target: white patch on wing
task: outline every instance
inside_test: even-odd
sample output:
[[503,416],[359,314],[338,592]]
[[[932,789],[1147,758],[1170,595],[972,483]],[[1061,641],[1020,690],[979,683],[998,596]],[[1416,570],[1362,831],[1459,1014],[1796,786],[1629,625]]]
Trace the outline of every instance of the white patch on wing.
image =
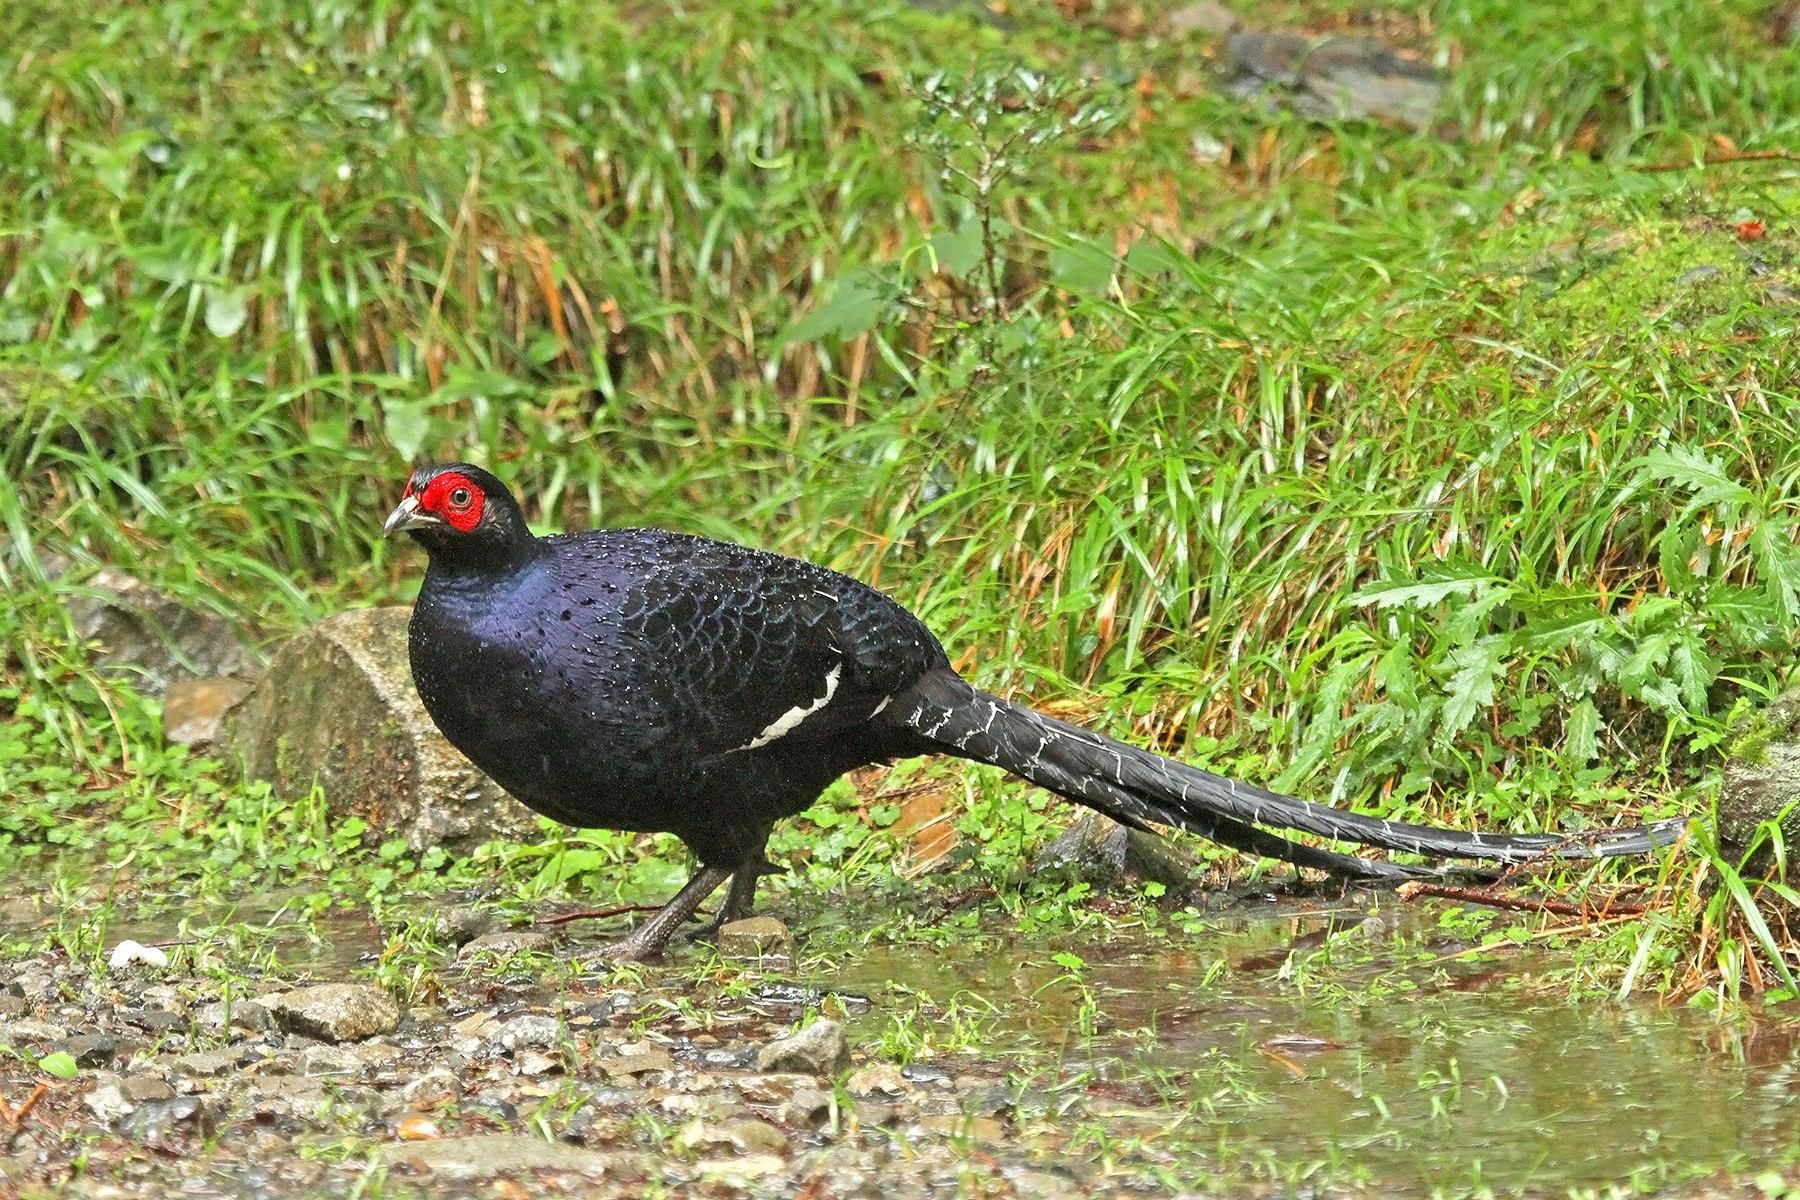
[[890,696],[885,698],[871,711],[870,716],[872,718],[887,708],[894,697]]
[[836,691],[842,668],[841,662],[831,668],[825,678],[824,694],[809,705],[793,707],[765,727],[759,735],[743,746],[737,747],[733,751],[753,749],[767,744],[797,728],[807,717],[822,709],[829,703]]

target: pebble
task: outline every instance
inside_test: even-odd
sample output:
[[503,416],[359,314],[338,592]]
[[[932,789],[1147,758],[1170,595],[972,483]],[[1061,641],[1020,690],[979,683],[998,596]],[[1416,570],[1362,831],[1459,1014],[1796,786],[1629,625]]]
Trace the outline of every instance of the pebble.
[[283,1030],[331,1042],[355,1041],[393,1032],[399,1024],[400,1010],[384,989],[364,984],[331,983],[299,988],[271,1000],[268,1004],[275,1021]]
[[791,958],[793,950],[793,939],[789,928],[778,919],[764,916],[749,918],[729,923],[719,929],[716,943],[720,954],[726,958],[743,959],[757,959],[771,957]]
[[771,1041],[758,1053],[757,1068],[765,1072],[795,1072],[823,1076],[834,1076],[848,1069],[851,1063],[849,1048],[842,1024],[823,1018],[788,1036]]

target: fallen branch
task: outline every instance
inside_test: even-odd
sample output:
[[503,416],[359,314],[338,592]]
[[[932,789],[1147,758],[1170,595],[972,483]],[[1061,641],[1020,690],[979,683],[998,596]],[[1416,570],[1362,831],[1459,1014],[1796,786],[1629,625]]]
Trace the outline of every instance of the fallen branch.
[[581,910],[537,918],[533,923],[538,926],[553,926],[584,919],[603,919],[632,913],[661,911],[659,905],[625,905],[613,908],[594,910]]
[[1664,172],[1695,169],[1746,161],[1800,160],[1800,154],[1785,150],[1764,151],[1738,151],[1709,154],[1697,161],[1635,165],[1632,170],[1643,173]]
[[1648,911],[1647,906],[1609,903],[1599,908],[1549,898],[1504,896],[1480,889],[1417,881],[1412,881],[1401,885],[1396,891],[1401,898],[1434,897],[1508,910],[1537,912],[1587,919],[1605,917],[1629,917],[1642,915]]

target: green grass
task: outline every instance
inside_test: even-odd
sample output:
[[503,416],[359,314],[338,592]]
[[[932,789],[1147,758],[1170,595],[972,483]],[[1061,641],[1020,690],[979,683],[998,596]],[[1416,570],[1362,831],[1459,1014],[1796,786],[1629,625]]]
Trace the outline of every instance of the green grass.
[[[0,17],[0,421],[4,689],[16,730],[0,763],[0,859],[208,832],[197,811],[256,807],[205,765],[160,751],[156,706],[86,668],[60,607],[94,565],[116,563],[191,601],[280,631],[339,608],[407,596],[419,556],[375,536],[410,461],[464,456],[493,465],[517,485],[540,528],[646,522],[773,546],[873,579],[921,612],[980,684],[1076,709],[1103,726],[1310,796],[1446,823],[1532,830],[1703,808],[1735,716],[1779,689],[1800,608],[1795,410],[1796,172],[1790,160],[1698,161],[1792,147],[1800,118],[1800,66],[1764,37],[1757,3],[1275,5],[1256,20],[1322,32],[1373,32],[1452,69],[1436,129],[1305,121],[1230,97],[1198,65],[1208,43],[1160,36],[1138,10],[1103,2],[1076,18],[1028,2],[994,23],[906,8],[727,1],[610,10],[568,3],[382,6],[263,0],[226,11],[194,2]],[[979,197],[945,166],[979,154],[968,125],[923,116],[930,75],[1018,90],[1020,64],[1077,86],[1055,104],[969,108],[1039,144],[994,173],[985,209],[1002,287],[986,271]],[[1003,872],[1047,827],[1042,799],[976,774],[958,820]],[[899,844],[840,793],[813,840],[820,868],[881,866]]]

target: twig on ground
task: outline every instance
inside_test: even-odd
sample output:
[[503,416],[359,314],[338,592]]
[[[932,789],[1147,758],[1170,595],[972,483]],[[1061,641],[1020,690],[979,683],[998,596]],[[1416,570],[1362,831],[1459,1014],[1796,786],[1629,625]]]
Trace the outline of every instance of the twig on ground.
[[552,926],[585,919],[603,919],[632,913],[661,911],[659,905],[625,905],[606,909],[580,910],[537,918],[533,923],[538,926]]
[[1499,895],[1486,890],[1418,881],[1411,881],[1400,886],[1396,891],[1404,900],[1423,896],[1448,899],[1507,910],[1530,911],[1587,919],[1596,918],[1641,916],[1649,910],[1644,905],[1607,903],[1598,907],[1542,897],[1522,897]]

